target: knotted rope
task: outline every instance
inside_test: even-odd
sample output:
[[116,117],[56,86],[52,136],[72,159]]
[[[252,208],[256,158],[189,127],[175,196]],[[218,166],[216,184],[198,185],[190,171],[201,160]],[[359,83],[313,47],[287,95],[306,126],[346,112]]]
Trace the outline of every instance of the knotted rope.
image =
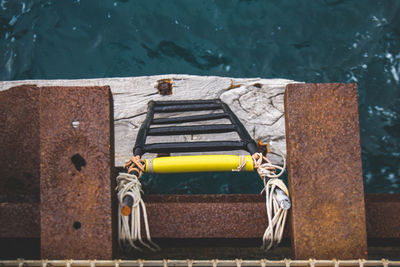
[[145,169],[145,162],[141,160],[139,156],[134,156],[125,164],[124,168],[127,169],[127,173],[137,172],[139,180],[142,175]]
[[[286,166],[286,161],[282,152],[276,149],[277,153],[269,149],[268,148],[265,156],[261,153],[256,153],[252,155],[254,166],[264,183],[264,188],[261,192],[262,194],[265,190],[266,196],[266,206],[268,222],[268,225],[263,236],[263,249],[268,250],[275,245],[279,244],[282,239],[285,224],[288,210],[291,206],[288,189],[284,183],[278,178],[284,173]],[[283,167],[273,164],[267,157],[268,153],[276,154],[282,157],[283,161]]]
[[[140,250],[142,249],[134,243],[137,241],[144,246],[154,251],[159,249],[158,245],[154,243],[151,239],[148,223],[146,208],[141,195],[143,193],[139,179],[144,170],[145,164],[139,159],[141,158],[137,156],[132,158],[125,166],[129,173],[120,173],[116,179],[117,181],[117,186],[116,188],[119,205],[118,210],[118,239],[120,246],[128,244],[135,249]],[[143,218],[147,243],[141,238],[141,216]],[[133,202],[130,208],[126,204],[126,199],[130,197]],[[132,172],[138,173],[138,175],[132,174]]]

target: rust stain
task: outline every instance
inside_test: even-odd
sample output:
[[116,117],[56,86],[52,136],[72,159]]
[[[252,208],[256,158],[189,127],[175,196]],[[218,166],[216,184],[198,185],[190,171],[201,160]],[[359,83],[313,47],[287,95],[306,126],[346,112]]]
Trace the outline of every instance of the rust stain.
[[319,258],[337,258],[346,259],[367,257],[366,226],[361,159],[361,153],[358,118],[357,88],[355,84],[291,84],[286,87],[285,102],[286,132],[289,185],[292,201],[292,245],[294,257],[298,259]]
[[165,95],[172,95],[173,91],[172,93],[173,84],[171,79],[162,79],[157,81],[157,85],[156,87],[158,90],[159,94],[164,96]]
[[234,82],[231,78],[231,81],[230,86],[225,90],[228,90],[240,87],[242,85],[238,84],[234,84]]

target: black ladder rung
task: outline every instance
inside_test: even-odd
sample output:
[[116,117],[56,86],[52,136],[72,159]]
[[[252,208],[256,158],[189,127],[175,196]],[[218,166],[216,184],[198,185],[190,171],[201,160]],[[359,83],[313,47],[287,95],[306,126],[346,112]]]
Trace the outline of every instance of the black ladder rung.
[[222,109],[222,107],[220,103],[206,103],[202,104],[192,104],[172,105],[164,105],[166,106],[160,105],[162,106],[155,105],[154,110],[154,112],[158,112],[162,113],[167,112],[175,112],[188,111],[192,111],[211,110]]
[[162,143],[146,144],[144,147],[144,151],[148,153],[166,153],[187,152],[195,152],[218,151],[222,151],[241,150],[245,149],[244,142],[240,141],[211,141],[209,142],[188,142],[166,143]]
[[156,104],[154,105],[162,106],[178,105],[182,105],[201,104],[213,104],[222,102],[218,99],[213,99],[209,100],[185,100],[167,101],[152,101]]
[[211,113],[209,114],[197,115],[180,117],[166,118],[153,119],[152,124],[170,124],[177,123],[194,122],[199,121],[214,120],[226,118],[229,118],[229,115],[226,113]]
[[159,136],[174,135],[197,134],[201,134],[222,133],[231,132],[236,130],[235,125],[231,124],[215,124],[213,125],[205,125],[183,126],[175,126],[163,127],[151,128],[147,131],[149,136]]

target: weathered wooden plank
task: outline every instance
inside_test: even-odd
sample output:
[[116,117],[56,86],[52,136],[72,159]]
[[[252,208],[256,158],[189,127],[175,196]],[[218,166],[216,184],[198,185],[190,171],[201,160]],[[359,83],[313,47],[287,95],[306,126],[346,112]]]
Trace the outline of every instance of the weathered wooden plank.
[[291,217],[292,225],[292,244],[293,254],[296,259],[321,258],[327,259],[334,258],[346,259],[367,257],[366,227],[359,127],[358,114],[357,88],[355,84],[292,84],[287,86],[285,97],[285,107],[289,187],[292,201]]
[[[115,129],[115,162],[117,166],[122,166],[131,156],[137,132],[144,118],[148,101],[153,100],[211,99],[218,98],[227,103],[243,123],[253,138],[273,142],[275,146],[284,152],[286,151],[283,109],[283,98],[285,87],[288,83],[293,83],[294,81],[282,79],[265,79],[255,78],[245,79],[224,77],[180,75],[165,75],[125,78],[90,79],[80,80],[38,80],[16,81],[0,81],[0,91],[9,89],[11,87],[24,84],[35,84],[39,86],[102,86],[109,85],[113,93]],[[199,141],[224,140],[237,138],[236,133],[231,134],[199,135],[189,135],[157,138],[149,139],[155,142],[162,141],[168,141],[173,142],[194,140]],[[173,83],[173,94],[164,96],[160,95],[155,87],[157,81],[162,79],[171,79]],[[176,113],[162,115],[162,117],[176,116]],[[223,123],[227,121],[221,120],[208,123]]]
[[112,111],[111,92],[107,87],[41,87],[40,96],[40,183],[41,257],[54,259],[77,258],[106,259],[113,258],[113,249],[115,249],[115,230],[112,223],[115,219],[112,202],[116,198],[111,196],[115,189],[113,170]]

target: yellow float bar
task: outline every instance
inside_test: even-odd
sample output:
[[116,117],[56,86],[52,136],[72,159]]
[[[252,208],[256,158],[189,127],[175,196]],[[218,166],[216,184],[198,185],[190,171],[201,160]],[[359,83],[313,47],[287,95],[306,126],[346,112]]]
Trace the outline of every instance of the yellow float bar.
[[146,165],[145,172],[150,173],[175,173],[198,172],[207,172],[230,171],[238,171],[242,167],[241,171],[254,171],[253,161],[251,155],[237,156],[239,155],[192,155],[190,156],[184,156],[162,157],[151,159],[145,159]]

